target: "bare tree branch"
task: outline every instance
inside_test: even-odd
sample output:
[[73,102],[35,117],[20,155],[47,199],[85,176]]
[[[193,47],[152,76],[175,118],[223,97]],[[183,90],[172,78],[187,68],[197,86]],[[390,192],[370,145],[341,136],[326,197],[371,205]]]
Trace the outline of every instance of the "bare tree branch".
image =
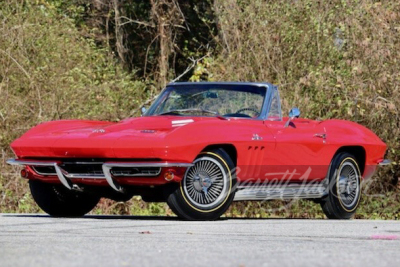
[[[179,80],[191,70],[202,60],[209,55],[206,55],[198,59],[189,58],[189,60],[193,63],[189,65],[186,70],[173,80],[169,82],[171,82],[171,83],[175,82]],[[147,100],[141,105],[130,113],[130,117],[134,116],[143,106],[147,105],[156,99],[159,95],[158,93],[157,95],[152,97]]]
[[22,65],[19,64],[17,60],[13,58],[10,54],[5,51],[1,49],[0,50],[2,52],[10,58],[18,67],[30,80],[31,78],[29,74],[22,66]]
[[155,25],[151,23],[147,22],[140,21],[136,20],[134,20],[125,16],[121,16],[118,18],[123,19],[127,20],[126,21],[121,23],[120,26],[124,26],[123,25],[132,23],[142,25],[148,27],[156,28],[155,27]]
[[188,58],[191,60],[192,64],[189,65],[185,71],[173,80],[170,82],[175,82],[179,80],[191,70],[202,60],[206,57],[208,56],[206,55],[196,60],[192,58]]

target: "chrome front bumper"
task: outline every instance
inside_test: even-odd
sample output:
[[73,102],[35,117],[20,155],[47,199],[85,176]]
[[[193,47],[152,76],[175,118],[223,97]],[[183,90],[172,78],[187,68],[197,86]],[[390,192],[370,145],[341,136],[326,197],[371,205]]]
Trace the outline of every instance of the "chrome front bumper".
[[161,168],[172,167],[179,167],[188,168],[194,165],[191,163],[186,163],[164,162],[109,162],[99,163],[102,164],[103,175],[87,176],[78,176],[69,174],[63,169],[59,165],[62,161],[52,161],[30,160],[10,159],[5,162],[11,165],[19,165],[35,167],[36,166],[49,166],[54,167],[57,176],[60,181],[65,187],[69,189],[73,189],[73,184],[70,180],[77,179],[105,179],[110,186],[115,190],[119,192],[123,192],[124,191],[123,187],[118,184],[113,178],[110,170],[114,167],[157,167]]

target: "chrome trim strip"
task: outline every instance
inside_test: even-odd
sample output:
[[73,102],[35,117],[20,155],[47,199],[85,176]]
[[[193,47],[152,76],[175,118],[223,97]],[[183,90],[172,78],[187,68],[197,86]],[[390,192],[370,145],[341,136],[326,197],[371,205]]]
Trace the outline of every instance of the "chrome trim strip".
[[54,167],[56,171],[58,177],[62,184],[67,188],[71,190],[72,189],[72,185],[71,182],[68,181],[65,177],[61,169],[56,162],[55,164],[54,162]]
[[102,162],[72,162],[66,161],[62,163],[64,164],[79,165],[100,165],[104,163]]
[[272,96],[274,92],[274,90],[278,90],[275,87],[269,84],[268,84],[266,93],[262,108],[259,118],[260,119],[264,121],[268,119],[267,116],[270,110],[270,108],[272,100]]
[[178,86],[197,85],[237,85],[252,86],[263,87],[270,86],[273,84],[266,82],[172,82],[168,84],[167,83],[166,87],[171,86]]
[[385,159],[377,164],[380,166],[384,166],[389,165],[392,163],[391,160],[387,159]]
[[160,168],[167,167],[185,167],[185,168],[193,166],[193,164],[191,163],[181,163],[161,162],[106,162],[102,165],[104,165],[112,167],[162,167]]
[[108,183],[115,191],[123,193],[124,192],[124,188],[118,184],[118,183],[114,181],[111,174],[111,168],[113,167],[107,164],[103,164],[102,166],[103,172],[105,176],[105,178]]
[[53,165],[58,162],[53,161],[43,161],[25,160],[14,159],[10,159],[6,161],[7,164],[12,165],[19,165],[36,166],[55,166]]
[[326,193],[326,186],[322,184],[318,185],[314,184],[309,186],[305,185],[285,185],[281,187],[274,186],[270,187],[264,186],[251,186],[239,188],[234,197],[234,201],[255,200],[287,199],[314,198],[319,198],[323,197]]
[[67,173],[69,174],[65,174],[66,177],[70,179],[105,179],[105,176],[103,175],[99,175],[83,174],[71,174]]

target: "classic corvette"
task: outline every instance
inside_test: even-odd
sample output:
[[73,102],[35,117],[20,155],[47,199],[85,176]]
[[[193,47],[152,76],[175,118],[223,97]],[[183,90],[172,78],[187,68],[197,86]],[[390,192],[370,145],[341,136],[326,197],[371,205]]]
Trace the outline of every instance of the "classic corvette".
[[53,216],[82,216],[91,211],[102,197],[125,201],[138,194],[146,202],[166,202],[175,214],[185,220],[213,220],[218,218],[226,211],[233,201],[261,201],[273,199],[310,199],[320,203],[327,218],[347,219],[353,216],[359,204],[361,195],[361,180],[371,178],[378,166],[391,163],[384,158],[386,146],[373,132],[356,123],[336,119],[320,121],[299,118],[300,112],[296,107],[291,110],[288,117],[282,116],[278,87],[268,83],[239,83],[212,82],[208,83],[173,83],[168,85],[150,107],[141,117],[115,122],[77,120],[54,121],[40,124],[10,144],[17,158],[8,160],[9,165],[23,165],[21,176],[28,179],[32,196],[41,209]]

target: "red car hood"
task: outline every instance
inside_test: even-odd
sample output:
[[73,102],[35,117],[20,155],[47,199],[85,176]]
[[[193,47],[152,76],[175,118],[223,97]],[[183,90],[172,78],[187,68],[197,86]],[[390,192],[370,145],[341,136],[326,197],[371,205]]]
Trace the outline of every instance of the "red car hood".
[[210,119],[216,118],[210,118],[165,116],[163,117],[144,117],[128,119],[117,123],[94,121],[55,121],[42,124],[31,129],[20,138],[14,141],[11,146],[14,151],[19,158],[33,157],[58,158],[140,158],[157,158],[160,152],[154,153],[154,148],[159,148],[157,151],[165,147],[165,136],[176,129],[199,120]]

